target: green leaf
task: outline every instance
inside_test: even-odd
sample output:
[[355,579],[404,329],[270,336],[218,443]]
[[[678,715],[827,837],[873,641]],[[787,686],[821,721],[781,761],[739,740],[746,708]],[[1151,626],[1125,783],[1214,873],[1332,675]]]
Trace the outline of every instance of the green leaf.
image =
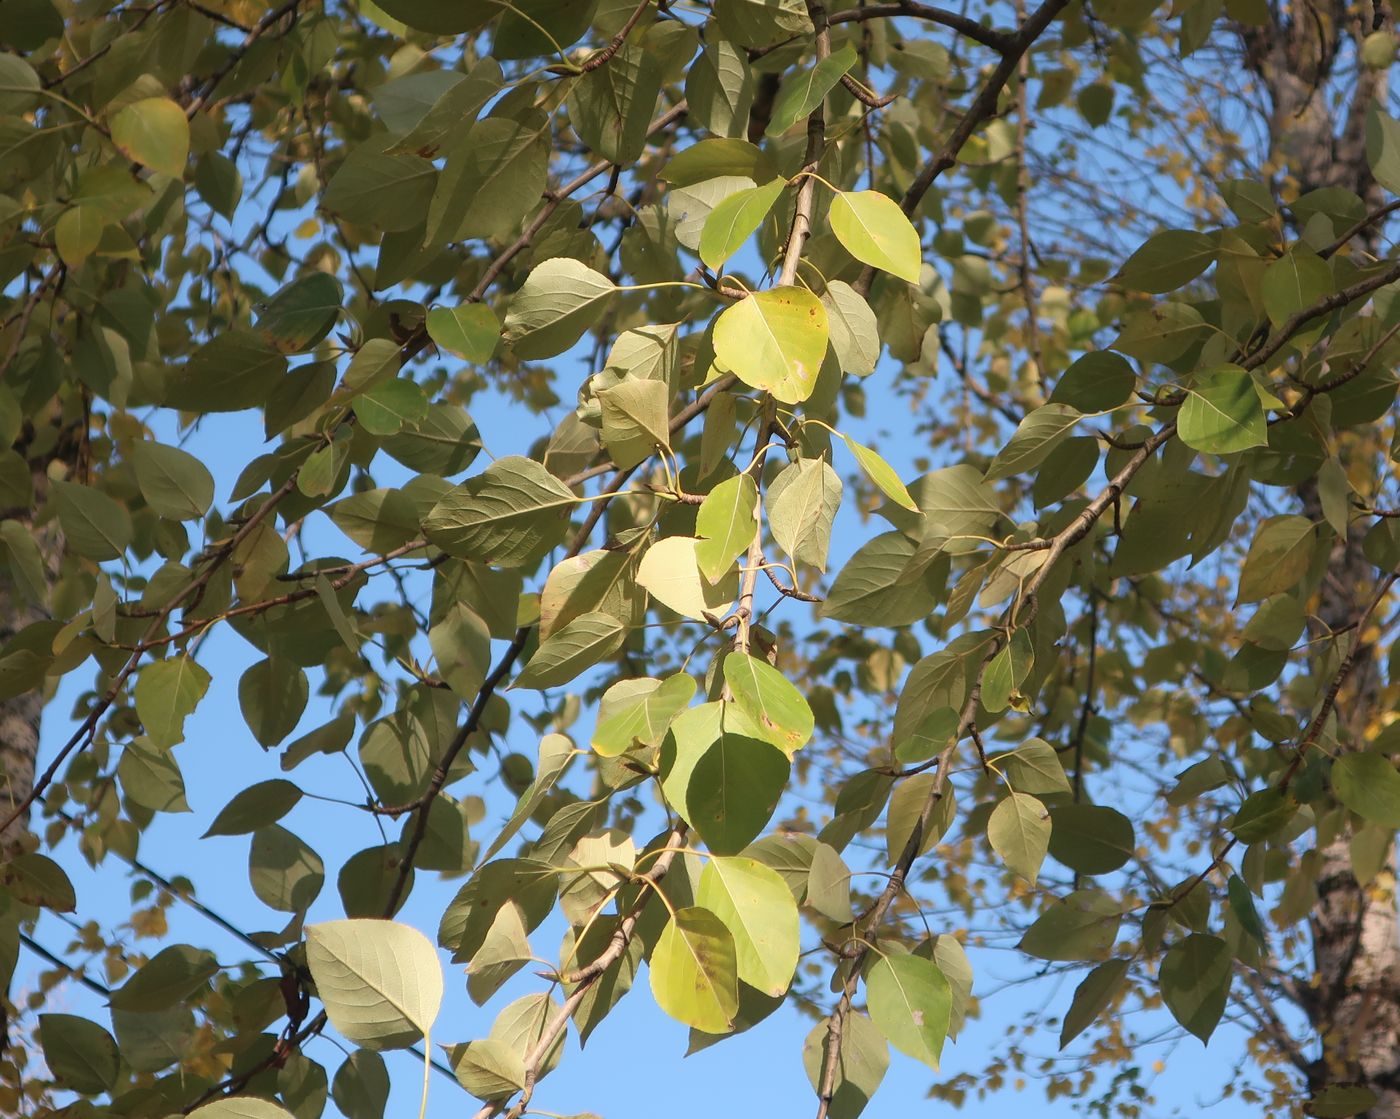
[[912,511],[918,511],[919,507],[892,467],[874,450],[856,442],[848,436],[842,436],[844,440],[864,472],[886,497],[898,505]]
[[354,403],[356,420],[369,434],[379,436],[393,436],[408,428],[414,428],[427,418],[429,409],[427,397],[422,388],[410,380],[395,378],[383,382],[357,396]]
[[1101,959],[1108,955],[1116,939],[1121,919],[1119,904],[1115,899],[1097,890],[1078,890],[1063,899],[1051,902],[1023,936],[1017,948],[1032,956],[1049,961],[1073,961]]
[[657,746],[674,718],[688,706],[696,691],[694,678],[684,673],[678,673],[661,680],[648,678],[619,681],[607,690],[600,701],[597,724],[591,740],[593,751],[604,757],[618,756],[638,743],[644,746]]
[[1233,365],[1196,376],[1181,407],[1178,423],[1181,440],[1194,449],[1213,454],[1230,454],[1268,443],[1267,421],[1252,378],[1245,370]]
[[305,672],[294,664],[269,658],[252,665],[239,680],[239,699],[244,718],[258,743],[267,749],[275,746],[292,733],[305,710],[309,694],[309,685]]
[[500,1039],[489,1037],[466,1044],[451,1047],[447,1053],[457,1079],[470,1094],[484,1100],[504,1100],[523,1088],[527,1080],[523,1054]]
[[537,462],[520,456],[506,456],[491,464],[483,473],[454,488],[441,498],[423,522],[424,535],[434,544],[453,556],[506,567],[530,566],[564,537],[570,514],[577,501],[573,493]]
[[877,319],[866,300],[849,285],[842,281],[832,279],[820,299],[827,310],[830,344],[843,371],[864,378],[874,372],[881,353],[881,342]]
[[0,54],[0,112],[10,115],[20,115],[30,110],[38,100],[37,95],[41,89],[41,81],[38,74],[23,58],[11,53]]
[[771,119],[764,133],[771,138],[780,136],[800,120],[805,119],[819,106],[827,94],[855,65],[859,58],[855,48],[848,43],[819,62],[794,74],[786,75],[773,106]]
[[425,245],[436,246],[477,237],[502,238],[512,235],[525,215],[536,206],[546,185],[550,152],[548,122],[542,113],[519,119],[493,115],[464,131],[457,131],[447,151],[447,165],[439,177],[427,210]]
[[1316,536],[1314,523],[1299,515],[1280,515],[1268,517],[1261,521],[1252,540],[1240,574],[1237,599],[1237,604],[1257,601],[1294,589],[1306,575],[1311,563]]
[[1248,887],[1237,875],[1231,874],[1227,884],[1227,894],[1230,908],[1243,929],[1262,946],[1267,943],[1267,935]]
[[1064,804],[1052,809],[1053,832],[1050,839],[1049,852],[1058,861],[1080,874],[1095,875],[1109,873],[1122,867],[1133,855],[1135,848],[1135,836],[1132,822],[1123,814],[1109,807],[1087,804]]
[[598,156],[625,167],[636,162],[645,150],[648,132],[662,84],[662,69],[655,57],[635,40],[612,56],[605,65],[592,69],[574,84],[568,97],[569,119],[581,139]]
[[1276,834],[1291,821],[1298,811],[1298,804],[1290,797],[1274,788],[1268,788],[1249,795],[1229,825],[1231,831],[1240,842],[1248,844],[1259,842]]
[[1158,976],[1163,1000],[1177,1022],[1204,1042],[1208,1041],[1224,1011],[1229,991],[1232,967],[1232,955],[1226,941],[1213,936],[1193,933],[1169,949],[1163,959]]
[[356,493],[323,509],[339,529],[358,545],[377,554],[386,552],[417,537],[420,533],[419,521],[414,504],[403,490],[374,489]]
[[503,338],[520,359],[533,360],[554,356],[572,347],[593,324],[617,289],[611,280],[574,258],[553,258],[538,265],[532,270],[525,283],[512,299],[504,324]]
[[66,873],[52,858],[36,853],[18,855],[0,865],[0,882],[14,899],[27,905],[38,906],[60,913],[73,912],[76,908],[76,893]]
[[716,916],[729,931],[734,941],[738,979],[772,996],[783,995],[792,980],[799,956],[799,924],[797,907],[783,879],[775,871],[749,857],[714,857],[707,861],[695,897],[696,905]]
[[1034,885],[1051,839],[1051,819],[1043,804],[1033,796],[1013,792],[996,806],[988,820],[987,835],[989,843],[1011,872],[1018,875]]
[[173,754],[167,750],[156,749],[136,741],[127,744],[118,763],[117,774],[123,792],[132,803],[154,811],[179,813],[191,811],[187,801],[183,777]]
[[534,780],[524,789],[510,818],[497,834],[483,857],[483,861],[492,859],[530,818],[553,789],[577,753],[571,740],[563,734],[551,733],[541,737]]
[[133,530],[130,517],[126,510],[108,495],[90,486],[55,480],[50,483],[58,508],[58,513],[66,544],[80,555],[99,561],[121,558],[132,541]]
[[672,721],[662,745],[660,764],[664,797],[695,829],[713,852],[722,855],[737,854],[759,836],[769,821],[788,783],[792,765],[786,755],[763,739],[751,720],[732,704],[711,702],[685,711]]
[[661,169],[660,178],[675,188],[686,188],[718,179],[747,178],[753,183],[770,181],[779,174],[771,158],[754,144],[742,139],[711,138],[703,140],[680,151]]
[[1216,238],[1210,234],[1192,230],[1168,230],[1151,237],[1131,255],[1114,278],[1115,282],[1126,288],[1160,295],[1178,289],[1197,277],[1214,263],[1217,249]]
[[[889,1065],[888,1045],[878,1028],[863,1014],[851,1010],[845,1017],[828,1115],[832,1119],[857,1119],[880,1086]],[[803,1047],[803,1064],[814,1090],[822,1091],[829,1019],[816,1024],[809,1034]]]
[[695,549],[696,559],[702,576],[709,581],[719,580],[727,574],[737,558],[746,552],[758,530],[758,487],[751,474],[740,474],[715,486],[700,505],[696,518],[696,532],[701,538]]
[[769,485],[766,501],[766,511],[769,528],[780,547],[795,561],[809,564],[825,571],[834,518],[841,504],[843,488],[840,478],[827,462],[819,459],[802,459],[785,467]]
[[[356,225],[392,232],[410,231],[420,228],[438,182],[438,173],[431,162],[415,153],[385,150],[393,145],[394,136],[381,135],[351,149],[332,176],[321,199],[321,205],[328,212]],[[393,198],[393,205],[385,205],[386,198]]]
[[382,441],[383,448],[389,455],[408,468],[421,473],[431,473],[447,478],[460,473],[470,465],[480,450],[480,442],[477,430],[469,415],[456,404],[429,404],[426,415],[421,421],[405,422],[399,433]]
[[922,266],[922,251],[918,233],[899,205],[887,196],[876,191],[868,190],[859,192],[839,192],[832,201],[829,214],[832,231],[841,243],[857,260],[914,284],[919,283]]
[[394,19],[415,29],[437,35],[453,35],[476,30],[498,13],[495,5],[481,5],[461,0],[378,0],[377,6]]
[[125,106],[112,117],[110,124],[112,142],[123,155],[152,169],[177,178],[182,178],[190,147],[190,127],[183,110],[172,100],[162,97],[152,97],[139,100]]
[[502,60],[514,60],[554,54],[557,50],[571,46],[587,31],[598,0],[513,0],[511,8],[503,14],[492,44],[493,55]]
[[437,1016],[443,994],[443,976],[436,949],[424,935],[412,927],[395,922],[369,919],[341,919],[307,927],[306,961],[333,1026],[347,1040],[373,1050],[404,1048],[427,1036]]
[[[891,865],[900,858],[913,836],[916,826],[921,828],[918,850],[920,855],[926,853],[939,839],[951,822],[954,805],[952,786],[946,786],[941,793],[935,793],[937,778],[936,773],[920,773],[899,781],[890,797],[885,828],[886,848]],[[922,817],[931,799],[936,800],[927,822]]]
[[656,452],[657,447],[670,449],[669,405],[671,393],[665,381],[630,377],[616,385],[599,391],[596,396],[602,412],[602,436],[615,465],[621,470],[638,465]]
[[895,1048],[937,1071],[942,1048],[950,1026],[952,995],[948,980],[934,962],[919,956],[890,954],[883,957],[871,969],[867,978],[867,996],[870,1015],[876,1026]]
[[633,555],[625,551],[597,549],[563,560],[550,572],[539,600],[539,632],[542,640],[573,619],[593,611],[607,613],[624,620],[636,620],[639,594],[633,581],[636,565]]
[[[1377,1093],[1371,1089],[1363,1086],[1333,1084],[1322,1089],[1303,1104],[1304,1114],[1319,1119],[1346,1119],[1369,1111],[1378,1101]],[[1400,168],[1397,168],[1397,181],[1400,181]]]
[[213,477],[201,461],[187,452],[152,441],[144,440],[132,444],[128,453],[142,494],[149,506],[160,516],[178,520],[195,519],[203,516],[212,504],[215,488]]
[[256,308],[258,314],[257,331],[274,348],[283,353],[302,353],[310,350],[326,337],[338,319],[344,296],[339,281],[327,273],[317,271],[300,277],[279,290],[265,303]]
[[190,657],[182,655],[149,664],[140,673],[134,690],[136,711],[152,743],[163,750],[184,741],[184,721],[194,710],[207,691],[211,677],[205,669]]
[[1211,328],[1194,307],[1181,302],[1167,301],[1125,316],[1122,330],[1112,344],[1112,348],[1141,361],[1168,363],[1176,360],[1211,333]]
[[344,387],[355,392],[371,390],[387,382],[396,376],[401,366],[401,349],[394,341],[384,338],[370,338],[354,354],[345,372]]
[[256,783],[238,792],[218,814],[203,836],[234,835],[250,833],[280,820],[301,800],[303,794],[297,786],[283,779],[273,779]]
[[638,584],[664,605],[682,616],[698,621],[704,621],[706,616],[721,617],[729,611],[738,593],[739,573],[734,567],[713,584],[701,572],[699,557],[700,540],[689,537],[667,537],[651,545],[644,554],[635,578]]
[[436,661],[438,673],[456,694],[469,702],[475,698],[491,667],[491,636],[485,621],[465,603],[455,601],[429,631],[429,643]]
[[766,662],[744,653],[731,652],[724,659],[723,667],[724,677],[735,702],[753,721],[767,740],[791,757],[810,740],[816,724],[810,706],[799,690],[780,672]]
[[512,683],[511,688],[530,688],[542,690],[565,685],[618,650],[629,632],[629,627],[617,618],[604,613],[594,612],[581,615],[554,631],[541,644],[533,657]]
[[1331,269],[1322,258],[1296,245],[1288,253],[1271,263],[1265,270],[1260,281],[1260,293],[1266,311],[1273,325],[1280,325],[1294,314],[1311,306],[1333,292],[1335,285]]
[[99,1094],[115,1087],[119,1071],[120,1059],[116,1042],[104,1028],[88,1019],[69,1014],[45,1013],[39,1015],[39,1037],[49,1071],[61,1086],[82,1093]]
[[207,987],[208,981],[221,970],[212,953],[186,945],[173,945],[164,949],[136,971],[111,997],[109,1005],[118,1010],[145,1011],[163,1010],[185,1002]]
[[346,1119],[383,1119],[390,1088],[390,1082],[383,1058],[372,1050],[356,1049],[347,1058],[336,1073],[331,1086],[331,1095],[336,1107]]
[[1371,103],[1367,109],[1365,126],[1366,138],[1366,156],[1375,180],[1393,194],[1400,194],[1400,123],[1388,114],[1377,104]]
[[64,263],[72,269],[82,265],[98,247],[107,224],[100,213],[88,206],[76,206],[64,211],[55,224],[54,231],[55,246]]
[[788,184],[782,179],[775,179],[766,184],[741,190],[726,197],[710,211],[705,219],[699,243],[699,254],[703,262],[712,269],[719,271],[727,260],[736,253],[762,223]]
[[252,331],[234,330],[217,336],[194,352],[183,367],[175,369],[167,376],[163,402],[166,407],[199,413],[228,412],[263,406],[287,370],[287,358]]
[[1064,404],[1050,403],[1035,409],[1026,415],[1007,444],[998,452],[988,469],[985,477],[988,482],[1009,477],[1029,471],[1040,465],[1069,435],[1082,417],[1077,410]]
[[[390,154],[416,154],[432,159],[451,136],[461,134],[475,119],[479,111],[500,92],[504,83],[500,65],[494,58],[486,57],[476,62],[465,76],[449,85],[414,122],[410,130],[386,149]],[[476,17],[482,23],[496,12],[489,8],[484,16]]]
[[780,41],[811,34],[813,30],[805,0],[715,0],[714,15],[724,36],[745,47],[758,48],[771,46]]
[[1069,365],[1056,385],[1050,397],[1049,403],[1064,405],[1086,414],[1108,411],[1128,402],[1136,385],[1136,374],[1131,365],[1123,357],[1111,351],[1104,350],[1086,353]]
[[820,609],[823,617],[863,626],[907,626],[928,617],[937,605],[938,589],[922,579],[911,582],[902,581],[902,577],[915,551],[915,544],[901,533],[892,532],[878,535],[863,545],[840,571]]
[[728,40],[720,38],[707,40],[688,68],[685,80],[685,94],[691,116],[715,137],[730,137],[742,135],[746,132],[754,94],[754,80],[746,52]]
[[1400,828],[1400,775],[1388,757],[1377,753],[1347,753],[1334,762],[1331,768],[1331,781],[1338,800],[1348,809],[1369,822],[1388,828]]
[[658,940],[650,961],[650,986],[658,1006],[676,1020],[706,1033],[721,1034],[731,1032],[738,1009],[738,964],[734,938],[719,917],[705,909],[693,906],[676,910]]
[[784,286],[756,292],[723,311],[714,323],[713,340],[717,360],[748,386],[772,393],[779,401],[789,404],[801,403],[811,395],[829,341],[826,309],[816,296],[804,288]]
[[990,759],[1006,776],[1009,786],[1017,792],[1035,794],[1070,793],[1071,787],[1056,749],[1042,738],[1031,738],[1011,752]]
[[1058,1048],[1063,1049],[1089,1026],[1111,1003],[1121,988],[1129,970],[1130,961],[1123,959],[1112,959],[1094,968],[1077,987],[1069,1009],[1063,1019]]
[[324,884],[324,865],[320,857],[300,838],[278,825],[272,824],[255,830],[250,848],[249,869],[250,884],[256,896],[268,907],[281,912],[303,914],[319,894]]
[[427,329],[432,340],[446,350],[475,364],[484,364],[494,356],[500,339],[501,325],[494,311],[484,303],[467,303],[452,307],[435,307],[428,312],[426,319]]

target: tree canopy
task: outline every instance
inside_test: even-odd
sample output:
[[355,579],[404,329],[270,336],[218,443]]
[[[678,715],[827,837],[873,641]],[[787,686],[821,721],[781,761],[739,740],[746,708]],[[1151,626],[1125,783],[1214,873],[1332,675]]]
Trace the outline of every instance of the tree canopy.
[[[1221,1089],[1272,1115],[1400,1117],[1400,966],[1394,840],[1400,817],[1398,653],[1400,262],[1390,243],[1400,190],[1400,125],[1388,102],[1396,34],[1388,5],[1327,0],[1049,0],[964,6],[858,0],[0,0],[0,832],[0,970],[9,982],[0,1111],[25,1115],[381,1119],[402,1048],[478,1119],[561,1108],[544,1077],[626,997],[654,1000],[694,1051],[738,1037],[786,1004],[811,1020],[789,1039],[818,1119],[856,1119],[895,1060],[923,1062],[934,1096],[958,1104],[1026,1073],[1104,1113],[1142,1114],[1151,1043],[1243,1025],[1249,1067]],[[1023,985],[1069,978],[990,1053],[956,1048],[968,1018],[997,1013],[980,968],[995,950]],[[245,844],[252,901],[230,907],[197,882],[210,844]],[[75,884],[81,863],[130,879],[130,918],[107,927]],[[187,742],[187,722],[218,695],[234,697],[244,719]],[[474,1037],[433,1029],[445,1002],[485,1007]],[[216,772],[222,803],[190,803],[185,773]],[[175,815],[194,812],[204,839],[164,844]],[[203,922],[203,940],[170,933],[175,908]],[[336,825],[307,827],[310,802],[329,802]]]

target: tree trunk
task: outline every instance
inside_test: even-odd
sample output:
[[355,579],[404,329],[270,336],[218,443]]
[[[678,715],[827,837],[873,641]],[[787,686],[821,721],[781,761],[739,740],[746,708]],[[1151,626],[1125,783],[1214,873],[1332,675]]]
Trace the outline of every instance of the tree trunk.
[[[1310,1070],[1311,1090],[1354,1083],[1372,1089],[1378,1101],[1366,1114],[1372,1119],[1400,1119],[1400,927],[1394,890],[1397,866],[1393,843],[1380,873],[1364,888],[1355,874],[1349,829],[1343,827],[1333,836],[1318,835],[1317,903],[1310,920],[1316,974],[1299,1000],[1320,1042],[1320,1055]],[[1383,202],[1365,156],[1365,119],[1368,106],[1387,95],[1387,72],[1359,65],[1356,48],[1365,33],[1392,26],[1388,5],[1364,5],[1352,10],[1341,0],[1324,3],[1274,7],[1275,19],[1268,27],[1241,29],[1246,64],[1268,92],[1271,154],[1299,194],[1325,187],[1342,187],[1359,195],[1372,210]],[[1362,525],[1335,542],[1316,610],[1319,621],[1339,633],[1358,620],[1376,584],[1374,569],[1361,552]],[[1374,727],[1381,689],[1380,673],[1371,652],[1364,649],[1336,705],[1340,751],[1362,748]],[[1355,85],[1341,118],[1333,111],[1326,87],[1342,54],[1355,66]],[[1315,485],[1311,481],[1299,489],[1304,511],[1316,524],[1324,521]],[[1356,248],[1375,255],[1380,241],[1374,231],[1357,239]],[[1372,441],[1363,433],[1354,450],[1374,454]],[[1283,18],[1281,7],[1298,13],[1296,20]]]
[[[0,787],[0,820],[7,820],[28,797],[33,789],[44,698],[40,691],[31,691],[0,702],[0,765],[4,783]],[[15,581],[0,546],[0,649],[28,626],[45,618],[47,613],[29,599]],[[64,541],[56,518],[37,528],[27,516],[23,522],[38,546],[45,582],[44,599],[49,600],[60,569]],[[27,809],[0,832],[0,865],[35,846],[29,827],[30,813]],[[33,509],[42,509],[47,488],[49,463],[60,453],[74,459],[70,439],[59,438],[60,449],[30,459],[34,490]],[[0,1054],[10,1046],[9,1023],[13,1008],[9,995],[9,977],[0,982]],[[27,450],[27,441],[23,441],[14,448],[23,455]]]

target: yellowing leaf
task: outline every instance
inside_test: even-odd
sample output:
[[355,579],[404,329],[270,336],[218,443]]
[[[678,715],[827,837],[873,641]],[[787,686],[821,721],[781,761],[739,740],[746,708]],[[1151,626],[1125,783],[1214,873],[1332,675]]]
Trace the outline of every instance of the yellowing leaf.
[[202,1106],[190,1113],[191,1118],[206,1119],[293,1119],[291,1113],[277,1104],[260,1098],[249,1096],[234,1097],[218,1099]]
[[790,891],[777,872],[749,857],[713,857],[705,865],[696,894],[696,903],[716,916],[730,932],[735,942],[737,974],[744,982],[774,997],[783,994],[792,980],[800,952],[798,911]]
[[856,458],[860,466],[886,497],[908,510],[918,512],[919,507],[892,467],[874,450],[856,442],[848,436],[842,437]]
[[713,336],[716,358],[748,386],[770,392],[779,400],[790,405],[802,402],[811,395],[828,343],[827,311],[818,298],[804,288],[781,287],[755,293],[725,310],[716,320]]
[[123,155],[152,169],[177,178],[183,174],[190,147],[190,127],[183,111],[173,100],[161,96],[136,101],[126,106],[114,115],[110,124],[112,141]]
[[676,911],[659,938],[650,962],[650,985],[658,1006],[670,1016],[696,1029],[715,1034],[730,1033],[738,1007],[738,983],[736,950],[733,936],[717,916],[702,907],[688,907]]
[[839,192],[832,201],[829,218],[833,232],[841,243],[857,260],[890,273],[910,283],[919,283],[922,259],[919,235],[899,205],[883,193],[868,190],[859,192]]
[[701,572],[698,556],[699,539],[687,537],[668,537],[653,544],[644,555],[638,569],[637,582],[660,602],[682,616],[702,622],[707,615],[718,617],[728,612],[738,593],[738,570],[731,570],[716,583],[711,583]]

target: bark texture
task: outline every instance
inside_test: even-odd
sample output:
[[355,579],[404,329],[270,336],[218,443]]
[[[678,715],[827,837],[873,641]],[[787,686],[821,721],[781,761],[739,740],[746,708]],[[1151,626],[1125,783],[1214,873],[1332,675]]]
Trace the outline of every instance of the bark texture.
[[[1395,893],[1397,863],[1393,844],[1380,873],[1364,887],[1358,881],[1348,829],[1323,826],[1317,834],[1317,903],[1310,919],[1315,974],[1294,985],[1295,999],[1315,1031],[1307,1074],[1313,1091],[1337,1084],[1360,1084],[1376,1092],[1377,1102],[1368,1112],[1369,1119],[1400,1119],[1400,932]],[[1267,93],[1269,135],[1273,160],[1298,194],[1326,187],[1340,187],[1358,194],[1372,211],[1384,201],[1367,165],[1364,122],[1371,103],[1385,104],[1387,71],[1368,69],[1357,62],[1360,40],[1373,30],[1394,29],[1389,5],[1325,0],[1321,3],[1273,5],[1274,20],[1265,27],[1240,29],[1246,64]],[[1316,607],[1318,620],[1331,631],[1343,632],[1359,618],[1375,588],[1375,570],[1361,551],[1362,525],[1335,542]],[[1363,749],[1378,716],[1382,679],[1373,655],[1364,649],[1337,703],[1339,750]],[[1306,515],[1318,523],[1324,521],[1315,485],[1309,482],[1298,492]],[[1375,256],[1379,247],[1374,229],[1354,242],[1351,250]],[[1372,440],[1363,432],[1356,444],[1341,453],[1374,454]]]

